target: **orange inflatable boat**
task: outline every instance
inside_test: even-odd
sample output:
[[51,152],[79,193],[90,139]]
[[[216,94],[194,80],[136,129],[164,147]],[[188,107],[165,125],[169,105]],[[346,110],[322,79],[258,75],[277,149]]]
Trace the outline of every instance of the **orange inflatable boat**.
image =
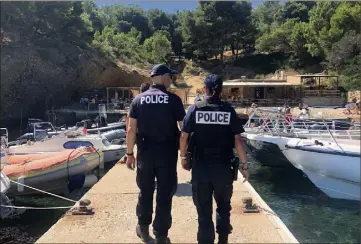
[[[2,172],[10,179],[26,185],[50,192],[57,193],[64,193],[69,184],[70,180],[79,176],[85,176],[90,171],[99,166],[103,159],[103,153],[95,150],[94,148],[88,147],[89,148],[68,149],[58,152],[51,152],[35,154],[19,155],[8,155],[7,160],[7,164],[3,167]],[[26,187],[16,184],[12,184],[7,194],[10,195],[18,195],[35,193],[34,191]],[[82,180],[84,177],[80,177]]]

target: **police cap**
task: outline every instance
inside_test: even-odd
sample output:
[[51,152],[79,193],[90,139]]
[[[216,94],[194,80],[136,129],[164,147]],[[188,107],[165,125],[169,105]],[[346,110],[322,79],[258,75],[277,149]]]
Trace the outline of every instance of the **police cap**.
[[176,70],[170,69],[167,65],[163,64],[158,64],[153,67],[151,72],[150,77],[153,77],[168,74],[172,75],[174,74],[178,74],[178,72]]
[[223,82],[220,76],[215,74],[209,74],[204,81],[205,86],[209,89],[213,91],[214,93],[219,94],[221,92],[223,84]]

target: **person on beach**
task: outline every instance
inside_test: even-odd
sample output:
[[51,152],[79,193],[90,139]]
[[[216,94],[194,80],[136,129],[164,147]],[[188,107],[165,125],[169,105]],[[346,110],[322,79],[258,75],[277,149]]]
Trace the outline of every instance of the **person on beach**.
[[[150,86],[150,84],[145,82],[141,84],[140,89],[140,93],[142,93],[148,90]],[[118,163],[123,164],[125,164],[126,163],[127,155],[124,155],[118,162]],[[125,122],[126,126],[126,130],[127,130],[129,122],[129,111],[126,116]]]
[[136,212],[138,219],[138,224],[136,227],[136,234],[143,242],[147,242],[151,240],[149,233],[149,226],[152,222],[153,204],[153,196],[155,189],[155,178],[157,182],[156,211],[153,223],[153,232],[155,236],[155,243],[169,243],[168,231],[171,227],[172,221],[171,212],[173,195],[175,194],[177,187],[177,164],[180,132],[177,126],[181,127],[185,112],[183,104],[180,98],[176,95],[166,90],[172,83],[172,78],[177,72],[162,63],[154,66],[150,74],[153,85],[145,92],[136,96],[130,105],[129,122],[127,130],[127,159],[126,164],[129,169],[134,170],[136,161],[133,152],[135,141],[137,145],[137,171],[136,178],[137,184],[140,190]]
[[198,102],[203,100],[200,98],[200,94],[198,92],[194,100],[194,102]]
[[[235,147],[241,162],[241,171],[246,182],[249,176],[246,160],[246,155],[240,134],[244,131],[242,124],[234,109],[229,103],[223,102],[220,99],[223,83],[221,78],[217,75],[212,74],[207,76],[204,82],[204,89],[206,93],[206,98],[202,101],[190,106],[184,119],[180,141],[181,164],[184,169],[188,170],[192,169],[192,192],[193,200],[198,212],[198,230],[197,237],[198,243],[214,243],[215,236],[214,225],[212,219],[212,194],[217,204],[216,215],[216,230],[218,234],[218,239],[221,244],[228,243],[228,236],[232,229],[230,222],[231,198],[233,191],[233,182],[238,173],[239,164],[235,163],[233,149]],[[193,159],[190,168],[189,155],[190,151]]]
[[347,104],[346,104],[345,108],[347,109],[342,113],[347,114],[357,114],[358,106],[357,99],[355,98],[353,98],[351,102]]

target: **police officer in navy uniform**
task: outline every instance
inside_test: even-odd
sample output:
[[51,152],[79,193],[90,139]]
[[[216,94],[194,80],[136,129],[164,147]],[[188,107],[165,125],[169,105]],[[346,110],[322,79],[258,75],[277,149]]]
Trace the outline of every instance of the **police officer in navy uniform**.
[[[183,122],[182,132],[180,142],[180,150],[183,169],[190,170],[189,166],[186,159],[189,144],[192,144],[194,148],[190,150],[194,153],[194,158],[192,166],[192,190],[193,200],[198,212],[198,232],[197,237],[198,243],[214,243],[215,238],[214,225],[212,219],[212,194],[217,204],[216,217],[216,230],[219,236],[218,243],[228,243],[228,236],[232,229],[230,222],[231,198],[233,191],[233,177],[235,172],[238,173],[238,168],[234,171],[232,169],[232,159],[234,159],[233,149],[235,147],[241,162],[241,171],[246,181],[249,175],[247,169],[246,158],[246,154],[244,150],[240,133],[244,132],[241,122],[231,105],[220,100],[223,82],[219,75],[210,74],[204,81],[206,96],[204,100],[196,103],[189,108]],[[189,143],[190,135],[193,142]]]
[[178,157],[179,141],[180,132],[178,128],[181,128],[185,112],[181,99],[176,95],[166,90],[171,85],[174,77],[177,72],[162,64],[154,66],[151,72],[151,78],[153,85],[145,92],[137,95],[133,100],[130,107],[129,122],[127,132],[127,167],[131,169],[135,169],[135,159],[133,152],[135,141],[137,145],[137,174],[136,178],[137,184],[140,190],[136,212],[138,219],[138,224],[136,228],[136,234],[145,242],[150,241],[149,230],[149,226],[152,222],[153,204],[153,196],[155,188],[155,178],[157,182],[156,209],[153,224],[153,231],[156,243],[165,243],[169,242],[168,234],[172,221],[171,215],[172,199],[177,187],[177,176],[176,165]]

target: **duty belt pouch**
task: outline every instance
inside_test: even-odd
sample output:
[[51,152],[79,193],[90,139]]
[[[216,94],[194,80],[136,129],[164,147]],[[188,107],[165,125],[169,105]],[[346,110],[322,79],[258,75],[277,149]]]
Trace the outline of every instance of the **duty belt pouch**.
[[237,181],[238,178],[239,164],[240,166],[239,162],[239,158],[237,157],[233,157],[231,160],[231,165],[233,172],[233,180],[236,181]]
[[181,133],[180,131],[176,131],[176,137],[175,138],[176,140],[175,145],[176,143],[176,147],[179,151],[180,144],[179,144]]
[[138,148],[144,150],[146,146],[146,141],[145,137],[137,135],[136,140],[136,144]]
[[186,168],[187,170],[191,170],[192,168],[193,162],[193,158],[191,153],[187,153],[186,160]]

